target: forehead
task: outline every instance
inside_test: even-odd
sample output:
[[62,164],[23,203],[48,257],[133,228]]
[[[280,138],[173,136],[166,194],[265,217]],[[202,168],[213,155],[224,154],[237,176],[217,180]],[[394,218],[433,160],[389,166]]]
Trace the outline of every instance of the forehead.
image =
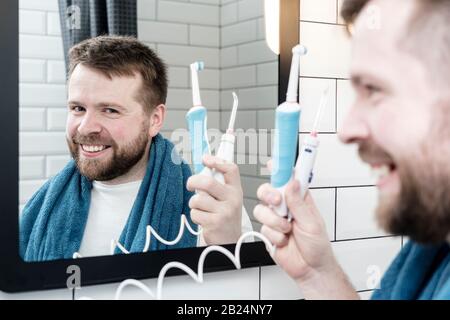
[[405,37],[411,16],[415,13],[415,1],[409,0],[371,0],[365,7],[359,15],[354,25],[354,30],[352,38],[352,73],[359,73],[374,74],[391,77],[409,70],[414,59],[410,53],[405,50],[400,49],[401,43]]
[[68,83],[68,91],[69,99],[96,102],[102,102],[99,100],[123,102],[129,102],[136,99],[137,96],[142,84],[142,79],[139,73],[137,73],[133,76],[114,76],[110,79],[104,74],[96,70],[80,64],[74,69]]

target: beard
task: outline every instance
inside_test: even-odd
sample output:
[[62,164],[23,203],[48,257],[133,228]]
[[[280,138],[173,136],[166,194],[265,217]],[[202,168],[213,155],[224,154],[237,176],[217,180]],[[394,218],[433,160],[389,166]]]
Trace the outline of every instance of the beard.
[[[446,241],[450,233],[450,169],[449,158],[444,156],[447,152],[439,153],[439,150],[430,150],[436,145],[425,143],[418,149],[419,153],[396,162],[395,166],[400,180],[400,191],[395,195],[379,195],[379,202],[376,211],[377,223],[387,232],[397,235],[404,235],[419,243],[426,244],[435,244]],[[368,158],[393,162],[391,157],[375,144],[362,143],[359,150],[361,158]]]
[[[137,138],[122,146],[118,146],[116,142],[110,137],[103,136],[99,134],[82,135],[76,132],[71,139],[67,138],[67,141],[72,158],[75,160],[77,167],[81,174],[90,180],[103,181],[111,180],[125,174],[141,160],[145,154],[148,143],[150,139],[148,136],[148,125],[143,124],[141,129]],[[80,149],[82,144],[95,145],[105,145],[112,149],[112,155],[102,159],[89,159],[80,157]]]

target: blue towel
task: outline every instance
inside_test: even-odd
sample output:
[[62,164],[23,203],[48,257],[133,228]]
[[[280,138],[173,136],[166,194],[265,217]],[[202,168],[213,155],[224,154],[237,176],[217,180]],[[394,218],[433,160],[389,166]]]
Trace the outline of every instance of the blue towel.
[[372,296],[372,300],[429,300],[433,299],[438,300],[450,300],[450,247],[448,243],[444,243],[440,245],[421,245],[410,240],[403,248],[394,260],[383,277],[379,289],[375,290]]
[[[72,258],[74,252],[79,251],[89,211],[92,182],[80,174],[72,159],[62,171],[43,185],[33,196],[24,208],[20,221],[20,254],[25,261],[39,261]],[[146,234],[146,226],[150,224],[164,239],[172,240],[177,236],[180,226],[181,214],[187,215],[188,222],[196,228],[192,223],[188,203],[193,193],[186,189],[186,183],[191,173],[189,166],[177,154],[172,143],[158,134],[152,141],[147,169],[126,224],[118,241],[130,252],[142,252],[144,247]],[[196,237],[186,231],[180,242],[170,248],[192,247],[196,245]],[[152,237],[149,250],[167,250],[167,246],[159,242],[156,238]],[[121,253],[117,247],[115,253]]]

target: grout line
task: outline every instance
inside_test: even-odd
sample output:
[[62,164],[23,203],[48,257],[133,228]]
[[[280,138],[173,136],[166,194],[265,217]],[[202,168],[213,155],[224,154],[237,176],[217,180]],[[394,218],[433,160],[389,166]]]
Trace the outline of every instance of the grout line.
[[[159,1],[161,0],[157,0],[157,2],[156,0],[154,5],[155,13],[155,20],[158,21],[159,21]],[[139,19],[138,20],[139,22]]]
[[257,40],[253,40],[242,42],[240,42],[220,47],[224,49],[235,47],[240,47],[246,45],[260,43],[265,43],[265,39],[255,39]]
[[350,78],[333,77],[329,77],[319,76],[300,75],[300,78],[317,79],[334,80],[350,80]]
[[47,168],[48,168],[47,162],[48,160],[48,155],[45,154],[43,157],[43,162],[42,167],[43,165],[42,171],[44,175],[45,176],[41,179],[48,179],[47,177],[49,176]]
[[345,27],[345,24],[335,23],[326,22],[320,21],[304,20],[299,20],[301,24],[302,23],[309,23],[318,24],[327,25]]
[[260,301],[261,299],[261,272],[262,274],[261,269],[261,265],[259,268],[259,283],[258,290],[259,288],[258,297]]
[[338,0],[334,0],[336,1],[336,21],[335,19],[337,25],[338,23],[338,22],[339,18],[338,20],[339,15],[338,10],[339,2]]
[[187,42],[189,46],[192,46],[191,39],[191,26],[189,23],[187,26]]
[[211,45],[189,44],[188,39],[186,43],[174,42],[169,42],[157,41],[159,42],[144,41],[140,39],[137,39],[140,41],[148,45],[148,46],[157,44],[169,46],[183,46],[188,48],[203,49],[214,49],[218,50],[221,49],[217,46]]
[[241,67],[256,66],[268,64],[279,63],[275,60],[271,60],[269,61],[264,61],[253,63],[237,64],[239,65],[225,66],[220,69],[221,70],[225,70],[236,69]]
[[338,95],[337,80],[335,80],[335,128],[336,134],[338,131]]
[[335,213],[334,211],[335,215],[334,230],[334,241],[338,240],[337,239],[337,188],[335,188]]
[[[259,121],[260,123],[259,118],[259,113],[257,113],[261,110],[257,110],[259,111],[256,111],[255,116],[256,114],[255,121],[255,125],[257,130],[259,130],[260,129],[259,124],[260,126]],[[258,162],[255,164],[257,172],[257,176],[259,172],[260,174],[261,172],[261,165],[260,161],[256,161]],[[258,143],[258,149],[259,147],[259,141]]]
[[310,187],[310,189],[322,189],[339,188],[358,188],[371,187],[375,187],[375,185],[371,184],[367,184],[369,185],[350,185],[332,186],[324,186],[314,187]]

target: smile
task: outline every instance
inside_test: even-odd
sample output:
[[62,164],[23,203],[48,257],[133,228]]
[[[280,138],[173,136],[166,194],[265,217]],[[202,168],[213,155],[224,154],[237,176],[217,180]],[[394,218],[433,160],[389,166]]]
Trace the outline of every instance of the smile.
[[110,146],[102,145],[80,145],[82,150],[85,152],[92,153],[98,153],[108,148],[110,148]]
[[389,164],[372,164],[371,166],[372,172],[375,177],[377,180],[377,185],[378,187],[382,187],[389,183],[393,181],[391,180],[397,176],[396,164],[392,163],[387,163]]

